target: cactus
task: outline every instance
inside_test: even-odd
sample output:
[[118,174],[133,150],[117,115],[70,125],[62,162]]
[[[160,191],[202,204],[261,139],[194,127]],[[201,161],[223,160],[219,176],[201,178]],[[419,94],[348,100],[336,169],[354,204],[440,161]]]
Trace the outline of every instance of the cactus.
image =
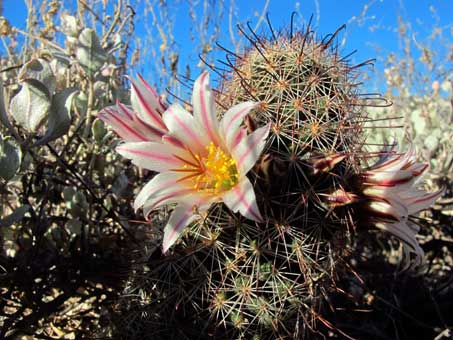
[[[155,246],[147,266],[131,278],[121,305],[124,313],[117,331],[133,328],[137,333],[131,338],[139,338],[151,334],[157,339],[183,338],[250,339],[299,338],[313,333],[319,326],[323,311],[327,305],[326,296],[335,289],[336,270],[348,255],[356,220],[350,204],[332,204],[332,192],[349,186],[360,170],[364,140],[362,129],[365,118],[363,110],[369,99],[359,95],[356,82],[357,70],[362,65],[351,66],[346,58],[341,58],[334,43],[338,32],[321,40],[308,27],[294,34],[284,33],[269,38],[247,35],[252,46],[231,60],[231,55],[226,56],[231,69],[223,73],[223,80],[217,92],[217,102],[220,112],[236,104],[250,100],[260,102],[259,108],[249,115],[245,123],[250,132],[271,122],[272,128],[263,154],[248,177],[254,185],[259,207],[263,214],[265,223],[256,223],[233,213],[223,204],[215,205],[189,226],[183,237],[171,250],[169,255],[162,255]],[[164,211],[154,217],[154,224],[163,224],[167,218]],[[131,294],[140,298],[130,299]]]
[[357,66],[349,65],[348,60],[341,57],[333,44],[335,37],[341,28],[334,34],[320,41],[308,27],[305,32],[298,32],[294,34],[284,34],[271,38],[253,38],[244,33],[250,40],[252,47],[240,55],[227,55],[228,65],[233,71],[225,75],[220,89],[221,103],[225,103],[227,107],[239,101],[254,100],[262,103],[260,111],[253,117],[258,125],[269,121],[273,122],[273,137],[270,142],[270,150],[284,160],[294,158],[303,159],[317,153],[332,153],[346,151],[351,153],[362,144],[363,137],[360,133],[363,102],[360,98],[355,80]]

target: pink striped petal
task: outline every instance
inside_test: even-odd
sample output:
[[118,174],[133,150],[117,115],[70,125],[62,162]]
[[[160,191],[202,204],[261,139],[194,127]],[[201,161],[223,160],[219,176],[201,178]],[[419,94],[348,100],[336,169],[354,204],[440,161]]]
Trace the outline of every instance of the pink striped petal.
[[156,98],[158,102],[157,109],[160,114],[164,112],[167,108],[167,104],[166,106],[162,101],[160,96],[159,95],[149,84],[143,77],[139,72],[137,75],[139,79],[141,84],[148,90],[150,94],[152,94],[154,98]]
[[212,203],[210,200],[206,199],[199,199],[201,200],[195,201],[191,204],[187,203],[182,203],[177,206],[172,213],[170,218],[167,224],[164,229],[163,250],[161,251],[165,254],[171,246],[175,243],[182,233],[184,228],[191,223],[196,219],[199,218],[199,215],[194,213],[194,206],[197,206],[197,211],[200,212],[206,211]]
[[399,170],[405,170],[405,167],[409,167],[413,163],[415,162],[415,149],[411,143],[409,149],[403,154],[396,154],[390,157],[385,161],[379,164],[374,165],[371,169],[380,171],[391,172]]
[[131,126],[131,121],[127,117],[123,117],[115,110],[106,108],[99,113],[98,117],[111,127],[116,134],[126,141],[131,142],[147,141],[148,139],[142,134]]
[[178,179],[182,176],[175,172],[168,171],[160,173],[153,177],[142,189],[137,196],[134,202],[134,208],[136,212],[140,207],[142,207],[148,199],[152,197],[160,194],[167,189],[172,186],[178,184]]
[[370,167],[370,170],[381,170],[381,168],[385,168],[385,167],[398,161],[399,157],[402,155],[398,155],[394,152],[393,148],[392,150],[387,150],[380,153],[379,159],[375,164]]
[[250,111],[258,105],[258,103],[249,101],[238,104],[229,109],[225,114],[223,118],[220,123],[220,130],[225,139],[225,141],[227,148],[231,149],[231,145],[244,118]]
[[209,84],[209,73],[205,71],[197,79],[194,83],[192,101],[194,114],[194,117],[205,130],[210,140],[216,145],[220,145],[220,138],[218,133],[219,129],[219,123],[216,114],[214,96]]
[[443,195],[444,191],[442,188],[441,190],[431,193],[427,193],[423,191],[419,191],[416,195],[412,195],[402,194],[402,199],[408,208],[409,214],[413,214],[423,210],[427,209],[435,203],[435,201]]
[[241,175],[244,175],[254,166],[262,152],[265,145],[265,140],[269,132],[270,128],[270,124],[269,124],[256,130],[245,138],[240,141],[232,151],[232,154],[237,163]]
[[424,174],[429,167],[429,164],[425,163],[414,163],[414,164],[410,166],[407,170],[410,170],[416,178]]
[[136,114],[120,103],[115,107],[109,107],[102,110],[98,115],[98,117],[109,125],[117,135],[118,135],[124,140],[129,142],[148,141],[158,141],[162,136],[162,131],[161,131],[150,126],[139,118]]
[[159,141],[165,132],[152,126],[147,123],[139,116],[122,103],[118,102],[117,104],[118,112],[122,112],[124,116],[132,117],[131,122],[131,127],[142,134],[146,137],[148,141]]
[[405,155],[396,153],[392,150],[387,152],[389,153],[385,153],[383,157],[375,164],[369,169],[371,170],[384,171],[390,170],[390,171],[394,170],[398,170],[401,168],[402,164],[402,157]]
[[162,143],[172,145],[178,148],[184,149],[186,148],[184,144],[178,139],[175,137],[169,135],[165,135],[161,137]]
[[190,205],[179,204],[174,210],[167,224],[164,229],[164,233],[163,246],[162,252],[165,254],[168,250],[176,241],[180,236],[184,228],[185,227],[196,219],[197,215],[193,213],[193,207]]
[[408,215],[408,210],[404,205],[400,204],[394,204],[398,202],[396,201],[389,202],[374,200],[376,201],[371,201],[368,205],[368,207],[372,212],[374,216],[392,221],[406,220]]
[[364,187],[366,188],[362,191],[365,196],[373,199],[375,198],[379,200],[385,200],[394,198],[398,199],[400,198],[400,194],[406,190],[408,189],[406,188],[402,188],[402,186],[401,185],[392,187],[378,186],[373,185],[375,186]]
[[192,188],[189,188],[180,183],[176,183],[176,184],[169,187],[161,192],[157,195],[151,197],[144,203],[143,208],[143,213],[146,218],[154,209],[170,204],[187,202],[189,203],[193,202],[195,198],[199,196]]
[[206,147],[209,143],[209,139],[202,135],[205,131],[194,118],[192,115],[185,110],[178,104],[173,104],[163,113],[163,119],[171,135],[180,141],[191,150],[197,154],[204,153],[206,152]]
[[130,79],[131,83],[131,103],[133,108],[140,116],[143,120],[152,126],[159,129],[166,130],[165,124],[163,122],[161,116],[162,111],[163,113],[163,106],[158,95],[144,79],[140,75],[136,82]]
[[251,220],[258,222],[264,221],[257,205],[256,198],[253,187],[251,183],[248,178],[244,176],[235,187],[228,191],[223,195],[223,202],[234,212],[238,212],[245,217]]
[[115,150],[124,157],[132,160],[134,164],[140,167],[159,172],[163,172],[173,168],[178,168],[183,166],[184,162],[174,156],[177,155],[180,157],[191,157],[182,150],[170,145],[153,142],[131,142],[120,145]]
[[229,149],[232,150],[247,136],[247,129],[245,128],[239,128],[236,133],[233,137],[230,146],[229,144]]
[[401,189],[403,184],[407,184],[408,187],[412,186],[413,182],[413,175],[411,171],[407,170],[399,170],[395,171],[370,171],[363,174],[363,183],[366,185],[376,185],[386,187],[390,187],[397,186]]
[[[144,192],[143,196],[139,199],[142,201],[146,197],[143,203],[143,212],[145,216],[148,216],[151,211],[160,207],[171,204],[178,203],[191,205],[196,204],[193,202],[198,202],[212,200],[210,201],[218,200],[218,198],[212,195],[197,191],[191,186],[184,182],[180,182],[181,174],[173,172],[173,173],[167,175],[159,181],[154,189],[147,188],[148,192]],[[152,191],[150,195],[146,195],[151,191]]]

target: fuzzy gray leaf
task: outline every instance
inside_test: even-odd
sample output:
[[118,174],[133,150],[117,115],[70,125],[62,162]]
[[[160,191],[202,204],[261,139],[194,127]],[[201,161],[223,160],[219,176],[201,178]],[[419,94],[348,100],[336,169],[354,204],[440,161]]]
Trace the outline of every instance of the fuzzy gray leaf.
[[11,138],[4,138],[0,137],[0,177],[7,181],[11,179],[16,173],[20,166],[21,162],[21,151],[18,145],[17,146]]
[[46,60],[38,58],[39,59],[33,59],[26,63],[22,68],[19,73],[18,78],[19,82],[27,81],[32,80],[42,83],[44,87],[48,90],[48,95],[50,96],[54,93],[56,85],[56,79],[50,65]]
[[15,132],[10,122],[6,111],[4,94],[3,85],[3,81],[0,81],[0,120],[10,131],[14,131]]
[[48,121],[48,126],[47,130],[45,134],[37,143],[37,145],[41,145],[60,137],[65,134],[68,130],[70,126],[71,122],[71,109],[73,98],[77,91],[77,88],[68,88],[56,94],[53,98],[49,116]]
[[76,57],[80,64],[91,77],[96,72],[97,72],[106,61],[107,57],[106,53],[102,47],[99,39],[93,29],[84,29],[79,36],[78,44],[76,50]]
[[12,99],[10,103],[10,111],[16,122],[29,131],[35,132],[48,117],[51,102],[46,89],[38,85],[41,83],[35,82],[31,83],[30,81],[27,81],[22,84],[21,90]]

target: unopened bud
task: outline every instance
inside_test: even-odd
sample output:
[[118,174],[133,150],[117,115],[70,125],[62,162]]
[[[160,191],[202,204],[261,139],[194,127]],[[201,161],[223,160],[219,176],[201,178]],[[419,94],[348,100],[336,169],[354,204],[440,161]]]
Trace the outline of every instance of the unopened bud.
[[339,163],[346,157],[346,155],[341,153],[337,153],[337,154],[323,158],[320,158],[312,160],[312,162],[313,170],[314,174],[329,172],[330,171]]
[[350,192],[348,192],[343,189],[339,189],[329,194],[319,194],[322,196],[326,197],[327,203],[334,208],[351,204],[356,202],[360,199],[357,195]]

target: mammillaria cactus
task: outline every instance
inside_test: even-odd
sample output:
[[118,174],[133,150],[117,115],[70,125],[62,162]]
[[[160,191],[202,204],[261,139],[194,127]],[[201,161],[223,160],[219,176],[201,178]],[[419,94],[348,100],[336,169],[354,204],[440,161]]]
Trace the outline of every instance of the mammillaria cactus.
[[[321,41],[307,28],[305,32],[282,34],[268,38],[248,38],[253,46],[229,61],[231,71],[226,72],[217,95],[217,106],[225,113],[219,127],[205,73],[194,83],[193,117],[179,106],[158,109],[158,96],[150,91],[137,91],[137,83],[143,89],[149,86],[141,79],[132,87],[132,110],[121,104],[115,109],[108,109],[101,116],[127,141],[135,141],[118,147],[119,152],[140,166],[162,172],[148,183],[136,199],[136,208],[142,207],[154,224],[166,224],[163,241],[164,254],[156,247],[144,271],[133,276],[127,293],[140,295],[143,300],[127,301],[127,323],[137,325],[137,337],[204,339],[297,339],[314,332],[320,322],[330,328],[330,323],[322,316],[329,292],[335,288],[336,271],[349,256],[352,235],[371,225],[385,229],[409,244],[411,251],[421,256],[414,229],[406,224],[408,215],[428,206],[440,193],[428,194],[410,188],[426,167],[415,162],[413,150],[402,156],[391,150],[382,152],[383,160],[367,169],[368,159],[374,156],[367,151],[362,130],[366,115],[362,110],[368,101],[358,93],[355,81],[357,66],[351,66],[345,58],[341,58],[333,43],[335,35]],[[155,211],[161,204],[178,203],[168,221]],[[178,121],[193,123],[185,129],[177,129]],[[241,168],[241,161],[251,153],[246,169]],[[161,182],[159,176],[172,174],[170,182]],[[240,147],[243,140],[253,141],[245,149]],[[363,217],[368,211],[373,221],[364,222]],[[154,122],[146,121],[145,112],[154,117]],[[239,128],[244,117],[246,127]],[[270,123],[270,134],[264,144]],[[231,129],[225,127],[234,120]],[[248,183],[245,190],[240,182]]]

